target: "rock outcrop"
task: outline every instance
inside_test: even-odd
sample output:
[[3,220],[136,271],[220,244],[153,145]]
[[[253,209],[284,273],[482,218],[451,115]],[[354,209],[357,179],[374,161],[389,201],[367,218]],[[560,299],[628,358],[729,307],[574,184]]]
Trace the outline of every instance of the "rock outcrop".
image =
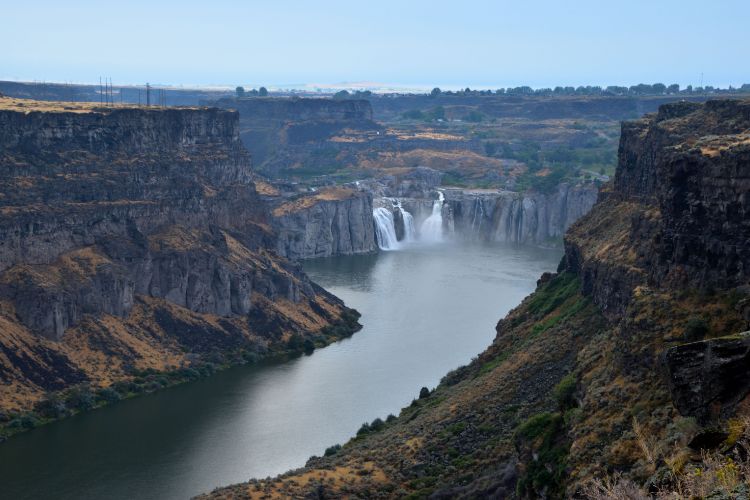
[[368,192],[346,187],[325,188],[313,193],[282,202],[272,210],[272,223],[278,235],[277,251],[281,255],[293,260],[320,257],[369,253],[377,250],[373,217],[373,196]]
[[[599,220],[585,220],[566,237],[566,257],[568,268],[581,272],[585,287],[603,308],[618,314],[623,312],[633,289],[646,278],[649,283],[668,283],[671,287],[726,288],[746,284],[748,279],[750,227],[747,222],[750,211],[750,174],[747,170],[750,159],[750,104],[746,101],[708,101],[705,105],[679,103],[662,106],[658,113],[636,121],[623,123],[618,168],[611,191],[605,192],[600,208],[593,217]],[[608,257],[593,258],[600,247],[599,241],[610,243],[617,230],[621,239],[629,238],[629,252],[611,252]],[[596,222],[596,233],[592,233],[591,226]],[[613,248],[627,248],[622,244]]]
[[734,414],[738,403],[750,393],[750,331],[733,336],[690,343],[669,349],[665,358],[670,377],[670,391],[675,405],[681,414],[696,417],[698,421],[705,424],[723,417],[727,418]]
[[214,109],[153,109],[76,107],[69,109],[18,101],[0,105],[0,336],[0,408],[24,409],[43,393],[85,381],[97,386],[128,377],[134,369],[166,370],[188,365],[211,353],[228,353],[240,350],[263,352],[294,335],[312,338],[347,312],[341,302],[309,281],[300,268],[275,255],[276,238],[269,225],[270,216],[251,179],[250,158],[239,138],[238,113]]

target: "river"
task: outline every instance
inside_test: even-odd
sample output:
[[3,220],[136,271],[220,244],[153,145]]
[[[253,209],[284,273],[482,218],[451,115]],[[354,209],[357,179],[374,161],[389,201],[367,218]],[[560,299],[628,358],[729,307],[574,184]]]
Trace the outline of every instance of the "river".
[[272,476],[303,465],[310,455],[323,453],[327,446],[347,441],[363,422],[397,413],[417,396],[421,386],[434,387],[446,372],[469,361],[493,340],[495,323],[532,291],[541,272],[555,270],[562,251],[498,245],[445,244],[408,246],[400,250],[364,256],[334,258],[305,262],[305,268],[314,280],[361,312],[363,329],[350,338],[287,362],[233,368],[202,380],[130,400],[39,428],[0,444],[0,498],[113,499],[160,499],[183,498],[253,477]]

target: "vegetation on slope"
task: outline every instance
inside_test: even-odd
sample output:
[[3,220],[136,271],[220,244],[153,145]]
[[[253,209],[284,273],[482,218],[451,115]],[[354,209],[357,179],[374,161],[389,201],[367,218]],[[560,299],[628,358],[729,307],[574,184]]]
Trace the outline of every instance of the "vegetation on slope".
[[[565,457],[569,446],[567,435],[569,420],[575,418],[575,358],[586,342],[606,325],[594,306],[578,293],[579,282],[574,275],[564,273],[542,284],[535,293],[498,325],[498,337],[492,346],[470,364],[446,375],[439,386],[430,392],[426,390],[395,418],[391,417],[368,424],[357,436],[341,447],[330,447],[323,457],[313,457],[304,468],[273,480],[257,481],[218,490],[212,496],[260,498],[268,494],[286,496],[303,495],[312,491],[334,498],[353,495],[377,498],[402,497],[422,498],[432,495],[476,497],[495,492],[514,493],[517,479],[523,491],[563,492],[565,487],[563,465],[552,473],[545,472],[549,463]],[[516,476],[515,465],[520,456],[529,461],[520,478]],[[345,467],[363,473],[341,477],[338,473]],[[533,329],[541,321],[550,321],[543,331]]]

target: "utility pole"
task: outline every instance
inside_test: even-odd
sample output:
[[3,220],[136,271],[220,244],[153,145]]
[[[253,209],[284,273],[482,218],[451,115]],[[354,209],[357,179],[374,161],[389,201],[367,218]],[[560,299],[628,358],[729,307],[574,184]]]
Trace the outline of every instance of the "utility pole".
[[150,93],[151,87],[150,89],[150,85],[147,81],[146,88],[146,106],[149,107],[150,105]]
[[103,103],[103,97],[102,80],[100,75],[99,80],[100,99],[100,107]]

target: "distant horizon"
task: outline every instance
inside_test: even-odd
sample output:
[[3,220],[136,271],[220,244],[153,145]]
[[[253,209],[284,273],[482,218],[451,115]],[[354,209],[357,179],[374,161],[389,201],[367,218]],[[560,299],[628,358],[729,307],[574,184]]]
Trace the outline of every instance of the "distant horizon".
[[[271,92],[312,92],[328,93],[343,90],[353,91],[358,90],[362,91],[369,90],[375,93],[387,93],[391,92],[406,93],[425,93],[435,88],[439,88],[443,91],[459,91],[468,88],[472,90],[483,91],[513,88],[523,86],[528,86],[535,90],[542,89],[560,87],[598,86],[604,89],[609,86],[617,86],[628,87],[640,84],[652,85],[658,83],[669,85],[676,83],[680,85],[680,89],[684,90],[689,84],[694,88],[701,87],[700,83],[684,83],[662,80],[658,81],[641,81],[634,83],[592,83],[541,85],[522,84],[504,85],[499,84],[486,86],[474,85],[416,84],[385,82],[349,82],[327,83],[247,83],[229,84],[211,83],[207,84],[146,82],[140,83],[120,83],[112,81],[113,87],[143,87],[148,84],[155,88],[160,88],[173,90],[234,91],[236,87],[241,86],[248,90],[265,87]],[[93,86],[100,85],[99,81],[62,81],[35,79],[18,79],[0,76],[0,81],[28,84],[70,85]],[[712,87],[716,89],[740,88],[743,84],[750,84],[750,77],[747,81],[722,84],[713,84],[704,80],[703,87]]]

